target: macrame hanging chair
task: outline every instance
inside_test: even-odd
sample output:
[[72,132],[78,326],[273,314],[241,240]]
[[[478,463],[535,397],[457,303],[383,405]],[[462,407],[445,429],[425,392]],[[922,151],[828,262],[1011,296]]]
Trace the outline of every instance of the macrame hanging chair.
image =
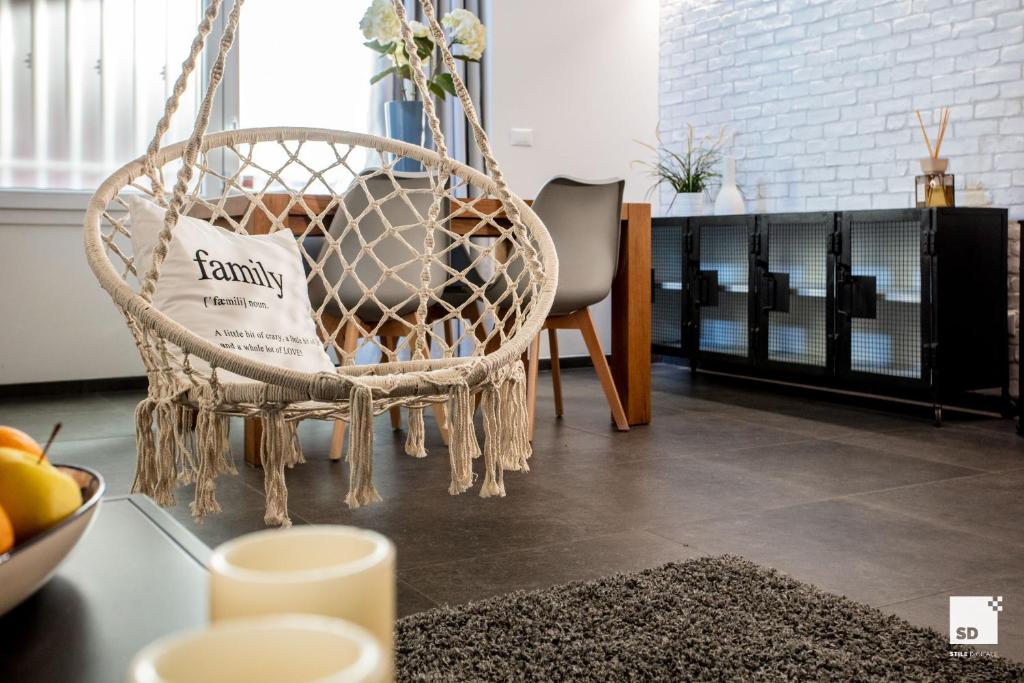
[[[381,500],[372,482],[373,416],[398,407],[409,411],[408,454],[424,456],[422,409],[440,403],[448,414],[450,494],[462,493],[474,485],[473,458],[484,457],[480,496],[504,496],[504,471],[526,471],[529,452],[522,354],[539,331],[551,304],[557,279],[557,260],[546,228],[528,206],[508,189],[446,42],[431,0],[420,2],[486,166],[487,175],[450,159],[402,1],[393,2],[437,151],[384,138],[345,131],[302,128],[258,128],[206,134],[213,100],[236,32],[243,0],[236,0],[227,19],[192,134],[187,141],[161,148],[161,142],[220,10],[222,0],[211,0],[145,155],[110,175],[92,197],[85,217],[85,244],[90,267],[123,315],[139,349],[149,381],[148,395],[136,408],[138,463],[133,490],[173,506],[176,486],[195,482],[194,517],[219,511],[213,480],[219,475],[235,472],[228,440],[229,417],[262,419],[261,454],[265,480],[267,525],[289,525],[285,470],[303,461],[295,426],[303,419],[344,420],[348,425],[349,507]],[[151,305],[179,216],[194,215],[244,234],[257,216],[276,230],[289,230],[289,215],[302,214],[310,224],[297,239],[312,284],[326,294],[311,312],[325,348],[337,349],[341,365],[333,372],[306,373],[258,362],[201,338]],[[167,212],[147,273],[133,260],[126,197],[145,193]],[[344,235],[360,235],[360,220],[375,216],[374,236],[360,236],[358,259],[376,262],[386,275],[369,282],[359,278],[357,266],[332,269],[342,282],[327,281],[327,262],[353,241],[331,233],[329,214],[345,211]],[[347,186],[369,180],[392,184],[386,200],[403,202],[415,215],[418,231],[390,224],[380,210],[380,193],[367,196],[368,211],[349,216],[344,200]],[[421,163],[431,195],[425,215],[394,167],[403,158]],[[359,365],[341,337],[359,329],[364,346],[378,349],[380,362]],[[410,252],[404,263],[384,263],[375,250],[398,239]],[[381,342],[379,331],[403,325],[401,344]],[[501,210],[483,213],[470,196],[497,199]],[[482,450],[473,427],[478,394],[484,432]],[[288,197],[285,211],[265,200],[269,192]],[[380,319],[367,322],[359,316],[369,306],[376,306]],[[454,231],[454,216],[472,221],[473,229]],[[395,284],[407,293],[401,305],[394,303]],[[164,175],[177,175],[172,190],[165,187]],[[357,306],[338,292],[358,293]],[[312,236],[321,237],[316,248],[305,246]],[[454,288],[462,292],[456,299],[444,294]],[[235,374],[249,381],[229,381]],[[306,202],[312,193],[322,201]]]

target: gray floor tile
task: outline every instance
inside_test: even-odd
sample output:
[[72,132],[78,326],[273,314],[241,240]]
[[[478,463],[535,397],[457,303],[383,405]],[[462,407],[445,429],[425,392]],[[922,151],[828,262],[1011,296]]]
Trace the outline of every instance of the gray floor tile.
[[52,408],[30,410],[26,408],[19,408],[10,415],[0,408],[0,424],[4,424],[14,426],[24,431],[41,443],[45,442],[57,421],[63,425],[58,438],[64,441],[135,435],[135,425],[133,412],[98,405],[91,409],[82,409],[73,403],[66,407],[62,404]]
[[845,501],[827,501],[759,513],[654,529],[655,532],[708,553],[732,553],[781,570],[820,587],[875,606],[928,594],[950,587],[983,569],[989,576],[1012,576],[1024,564],[1024,549],[1003,546],[977,536],[951,530],[897,513]]
[[408,583],[400,579],[397,582],[397,617],[399,618],[427,610],[438,606],[435,602],[420,592]]
[[1013,543],[1024,546],[1024,526],[1021,522],[1024,517],[1024,469],[1012,471],[985,474],[960,480],[940,481],[893,490],[858,495],[854,499],[861,503],[895,511],[947,527],[989,538],[998,543]]
[[383,504],[349,510],[341,499],[317,500],[296,494],[289,498],[291,510],[309,522],[347,524],[377,530],[393,539],[399,550],[399,564],[404,568],[473,557],[504,550],[556,543],[616,530],[618,522],[610,512],[590,507],[563,496],[552,495],[532,473],[507,473],[505,479],[507,497],[482,499],[478,495],[478,486],[458,496],[450,496],[446,489],[419,489],[417,495],[387,497]]
[[805,487],[763,477],[737,467],[681,456],[670,456],[607,464],[596,462],[600,458],[590,458],[585,462],[571,452],[537,467],[539,484],[550,491],[552,496],[564,497],[586,505],[598,505],[617,520],[620,527],[641,528],[713,519],[726,513],[755,512],[807,502],[821,497],[818,493]]
[[616,435],[615,441],[633,448],[646,448],[652,451],[667,451],[679,455],[717,452],[721,450],[790,443],[806,440],[807,436],[792,432],[738,419],[724,414],[680,410],[662,417],[656,424],[646,428],[639,427],[621,435]]
[[883,452],[851,444],[828,440],[810,440],[794,443],[727,451],[705,457],[716,462],[739,467],[763,477],[806,487],[814,491],[822,498],[840,496],[866,491],[873,491],[932,481],[975,475],[980,471],[932,461]]
[[455,604],[482,599],[518,590],[532,590],[573,581],[587,580],[622,572],[636,571],[673,561],[682,561],[699,555],[695,551],[672,541],[643,531],[629,531],[542,547],[496,553],[471,559],[406,570],[402,574],[403,579],[441,604]]
[[[202,522],[196,522],[191,515],[189,505],[193,498],[193,486],[183,487],[176,491],[177,504],[166,509],[170,514],[211,548],[243,534],[261,530],[267,528],[263,522],[265,503],[262,492],[249,487],[244,481],[236,477],[224,476],[216,480],[216,497],[222,508],[222,512],[206,516]],[[300,524],[305,521],[293,515],[293,523]]]
[[952,426],[936,428],[932,426],[922,426],[894,432],[847,437],[839,437],[841,441],[889,453],[917,457],[959,466],[991,471],[1014,469],[1024,467],[1024,439],[1013,433],[1005,433]]

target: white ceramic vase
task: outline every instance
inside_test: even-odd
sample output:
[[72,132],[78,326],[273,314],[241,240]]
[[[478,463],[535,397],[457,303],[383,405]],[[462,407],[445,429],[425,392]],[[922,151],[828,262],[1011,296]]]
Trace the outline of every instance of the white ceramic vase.
[[669,216],[677,217],[700,216],[704,214],[704,192],[691,192],[689,193],[680,193],[676,194],[674,200],[669,208],[667,212]]
[[736,163],[734,158],[730,156],[725,158],[722,179],[722,184],[714,205],[714,215],[735,215],[745,213],[745,207],[744,200],[736,184]]

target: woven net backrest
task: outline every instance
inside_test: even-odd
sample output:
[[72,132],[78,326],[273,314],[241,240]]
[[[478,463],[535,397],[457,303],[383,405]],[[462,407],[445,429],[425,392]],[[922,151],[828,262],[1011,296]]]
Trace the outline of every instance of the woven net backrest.
[[[541,262],[537,244],[521,220],[518,227],[508,219],[500,203],[460,172],[450,173],[442,187],[435,159],[424,156],[424,172],[413,176],[393,170],[398,161],[409,157],[383,150],[395,146],[390,141],[335,131],[302,131],[293,140],[286,129],[271,129],[209,136],[208,142],[225,144],[203,149],[196,159],[197,172],[185,194],[181,213],[207,220],[238,233],[292,230],[304,263],[317,328],[325,347],[338,353],[341,374],[391,373],[425,366],[415,360],[480,357],[510,341],[538,301],[543,280],[531,276],[529,261]],[[138,162],[126,168],[124,184],[102,211],[101,235],[107,257],[131,289],[141,293],[145,273],[138,273],[132,251],[126,199],[130,192],[156,198]],[[173,372],[199,383],[209,380],[197,368],[183,366],[191,351],[159,337],[136,328],[137,337],[154,372]],[[360,340],[358,354],[345,348],[344,337],[349,325],[357,325]],[[428,231],[426,214],[438,195],[442,210]],[[159,176],[181,164],[174,155],[156,169]],[[386,343],[378,333],[386,328],[397,343]],[[369,361],[395,363],[400,366],[361,366]]]

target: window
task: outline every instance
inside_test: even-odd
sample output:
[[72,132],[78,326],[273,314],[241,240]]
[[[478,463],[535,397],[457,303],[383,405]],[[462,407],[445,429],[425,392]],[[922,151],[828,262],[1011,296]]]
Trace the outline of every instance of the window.
[[[359,22],[369,2],[326,0],[248,0],[243,8],[239,32],[239,126],[245,128],[271,126],[297,126],[366,132],[371,115],[371,98],[375,88],[383,88],[386,84],[368,85],[374,70],[376,54],[362,44],[366,41],[359,28]],[[277,169],[287,160],[286,152],[263,145],[264,156],[257,158],[258,165],[268,169]],[[360,147],[348,160],[349,167],[358,171],[367,163],[367,153]],[[322,163],[318,168],[327,168],[331,159],[314,159]],[[344,169],[338,169],[339,176],[347,175]],[[263,179],[253,179],[261,187]]]
[[[0,188],[93,189],[113,170],[143,153],[191,42],[200,17],[199,0],[0,0]],[[165,140],[170,141],[188,136],[197,100],[195,84],[191,83]]]

